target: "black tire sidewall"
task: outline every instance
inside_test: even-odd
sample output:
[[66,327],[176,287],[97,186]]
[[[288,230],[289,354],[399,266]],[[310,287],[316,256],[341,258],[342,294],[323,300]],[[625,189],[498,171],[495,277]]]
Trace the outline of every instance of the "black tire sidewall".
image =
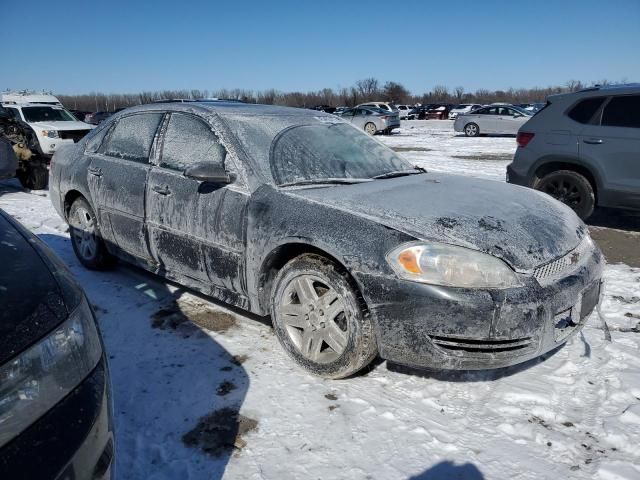
[[[326,378],[343,378],[352,375],[372,361],[377,353],[377,347],[372,323],[368,313],[363,307],[359,295],[349,281],[348,273],[342,271],[331,261],[318,255],[303,255],[292,260],[283,267],[276,277],[273,285],[270,306],[270,311],[274,330],[279,341],[285,351],[297,364],[310,373]],[[303,274],[314,275],[329,283],[345,301],[347,311],[348,333],[347,345],[342,355],[334,361],[329,363],[318,363],[305,358],[293,343],[283,324],[279,321],[275,306],[279,305],[287,285],[296,277]]]
[[[594,190],[591,184],[584,176],[577,172],[570,170],[560,170],[547,174],[536,182],[535,187],[538,190],[544,193],[543,189],[552,179],[559,177],[567,177],[572,179],[577,188],[581,190],[580,194],[585,200],[579,208],[573,211],[583,220],[586,220],[592,214],[596,204]],[[572,209],[571,205],[564,204]]]

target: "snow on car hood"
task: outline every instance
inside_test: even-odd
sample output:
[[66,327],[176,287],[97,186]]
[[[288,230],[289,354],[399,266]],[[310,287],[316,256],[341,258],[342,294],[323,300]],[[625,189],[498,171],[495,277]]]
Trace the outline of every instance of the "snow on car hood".
[[96,128],[93,125],[78,121],[58,121],[54,122],[31,122],[28,124],[34,128],[50,130],[58,130],[62,131],[71,130],[86,130]]
[[420,239],[440,242],[479,250],[501,258],[517,270],[526,271],[561,256],[576,247],[587,231],[581,220],[567,207],[548,196],[537,191],[500,182],[445,174],[422,174],[344,186],[295,190],[293,194],[365,217]]

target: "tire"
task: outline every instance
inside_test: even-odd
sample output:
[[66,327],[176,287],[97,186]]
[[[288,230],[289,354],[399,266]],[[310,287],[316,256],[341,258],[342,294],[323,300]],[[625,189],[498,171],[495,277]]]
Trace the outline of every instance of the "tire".
[[347,272],[333,262],[319,255],[306,254],[289,261],[277,274],[272,291],[270,311],[275,332],[285,352],[303,369],[312,374],[329,379],[345,378],[354,374],[370,363],[378,353],[373,325],[365,303]]
[[28,166],[26,170],[20,170],[17,172],[17,176],[22,186],[27,189],[34,190],[41,190],[47,188],[49,173],[46,165],[40,164],[31,166]]
[[560,170],[550,173],[535,182],[534,188],[548,194],[573,209],[582,220],[586,220],[593,212],[596,203],[594,190],[590,182],[582,175],[574,171],[568,170]]
[[371,122],[369,122],[364,125],[364,131],[369,134],[374,136],[377,131],[377,128],[375,124]]
[[466,124],[464,128],[464,132],[467,137],[476,137],[480,135],[480,130],[477,124],[476,124],[472,122],[467,124]]
[[73,202],[69,212],[67,220],[69,225],[72,245],[74,252],[81,263],[87,268],[93,270],[105,270],[113,267],[116,262],[116,258],[108,252],[104,241],[101,236],[95,214],[86,199],[80,197]]

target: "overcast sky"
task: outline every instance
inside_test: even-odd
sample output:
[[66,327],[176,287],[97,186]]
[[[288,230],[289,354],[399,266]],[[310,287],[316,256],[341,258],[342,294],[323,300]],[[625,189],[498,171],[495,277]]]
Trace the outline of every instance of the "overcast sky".
[[213,90],[224,88],[296,90],[304,91],[351,86],[356,80],[371,76],[402,83],[413,93],[420,94],[436,85],[463,86],[466,90],[557,85],[573,79],[589,82],[603,79],[640,81],[640,0],[522,1],[373,1],[335,0],[295,1],[191,1],[187,0],[123,1],[30,1],[0,0],[0,43],[4,54],[0,66],[0,89],[47,89],[58,93],[117,92],[193,88]]

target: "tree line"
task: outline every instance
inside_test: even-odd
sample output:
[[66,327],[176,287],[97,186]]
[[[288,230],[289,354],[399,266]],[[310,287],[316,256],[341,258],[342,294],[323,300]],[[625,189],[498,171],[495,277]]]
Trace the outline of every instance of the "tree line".
[[353,86],[336,89],[326,88],[318,91],[304,92],[285,92],[274,89],[256,91],[244,89],[193,90],[174,90],[148,91],[126,94],[108,94],[96,92],[76,95],[56,95],[67,108],[85,111],[113,111],[120,108],[170,99],[191,99],[218,98],[239,100],[248,103],[254,103],[301,107],[311,107],[320,105],[341,106],[352,106],[369,101],[391,101],[398,104],[463,103],[473,103],[486,104],[496,102],[519,103],[544,102],[548,95],[575,91],[597,84],[605,85],[612,82],[603,80],[588,84],[577,80],[570,80],[563,85],[555,86],[500,90],[478,89],[474,91],[467,91],[461,86],[452,88],[442,85],[434,86],[431,90],[420,95],[414,95],[400,83],[392,81],[382,83],[374,77],[357,81]]

